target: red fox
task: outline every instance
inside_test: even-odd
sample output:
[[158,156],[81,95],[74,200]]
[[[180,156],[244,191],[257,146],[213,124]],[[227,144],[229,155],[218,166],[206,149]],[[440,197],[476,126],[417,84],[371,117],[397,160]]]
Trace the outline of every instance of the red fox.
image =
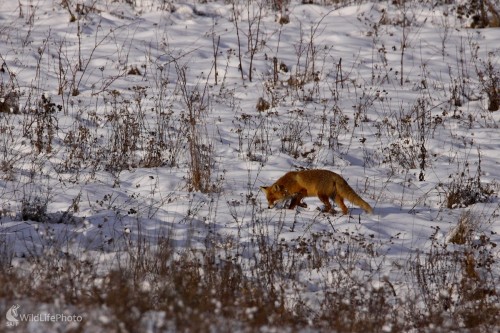
[[326,170],[312,169],[314,170],[294,171],[288,172],[280,178],[271,186],[262,186],[261,188],[265,194],[268,201],[268,207],[272,208],[278,203],[291,198],[289,209],[293,209],[297,205],[301,207],[308,207],[302,200],[305,197],[310,197],[317,196],[325,205],[324,212],[333,212],[329,199],[331,197],[342,210],[343,214],[348,214],[348,209],[344,203],[344,198],[360,207],[366,212],[371,214],[373,211],[372,207],[366,202],[351,188],[343,177],[333,172]]

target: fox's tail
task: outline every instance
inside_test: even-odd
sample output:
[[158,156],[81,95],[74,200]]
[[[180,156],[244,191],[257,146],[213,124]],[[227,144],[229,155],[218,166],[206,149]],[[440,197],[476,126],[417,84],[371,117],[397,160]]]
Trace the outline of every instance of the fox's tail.
[[343,179],[342,178],[341,182],[336,184],[336,189],[339,195],[347,200],[363,209],[366,213],[372,214],[373,212],[373,208],[357,194],[353,188]]

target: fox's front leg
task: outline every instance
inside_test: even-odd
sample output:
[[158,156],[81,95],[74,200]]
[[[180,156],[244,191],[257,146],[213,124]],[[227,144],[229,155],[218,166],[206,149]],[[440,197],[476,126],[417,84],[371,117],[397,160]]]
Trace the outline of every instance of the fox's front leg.
[[303,208],[307,208],[308,207],[306,203],[302,201],[296,204],[298,205],[298,206]]
[[297,206],[304,208],[308,207],[307,206],[307,204],[303,202],[302,201],[303,198],[306,197],[307,193],[307,191],[303,190],[299,192],[293,194],[292,199],[290,203],[289,209],[293,209]]

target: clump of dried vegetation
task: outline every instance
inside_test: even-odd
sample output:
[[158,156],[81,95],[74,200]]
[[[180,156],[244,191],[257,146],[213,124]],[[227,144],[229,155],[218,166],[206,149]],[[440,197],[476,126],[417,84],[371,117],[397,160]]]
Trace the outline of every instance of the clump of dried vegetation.
[[[23,269],[14,269],[3,251],[0,274],[0,295],[5,305],[22,300],[25,311],[35,311],[39,304],[57,304],[62,308],[77,308],[87,319],[77,324],[80,331],[98,325],[111,331],[139,331],[151,326],[160,331],[235,331],[255,331],[264,327],[281,330],[318,330],[362,332],[373,331],[405,332],[412,329],[426,330],[431,329],[491,331],[496,327],[500,296],[494,270],[496,263],[494,245],[485,233],[480,233],[475,215],[467,213],[460,217],[458,227],[447,243],[437,240],[438,228],[432,238],[429,252],[418,253],[408,261],[409,267],[402,268],[410,290],[401,290],[401,282],[384,275],[381,279],[378,262],[385,260],[385,252],[393,241],[383,244],[364,234],[329,232],[314,234],[309,238],[299,238],[293,243],[273,244],[267,240],[258,241],[255,257],[249,262],[240,260],[238,256],[247,255],[243,247],[237,246],[228,253],[209,240],[205,249],[195,250],[191,249],[179,250],[168,236],[161,237],[153,243],[142,240],[133,245],[113,269],[100,270],[98,260],[85,255],[85,259],[62,255],[46,247],[44,256],[28,258]],[[311,295],[306,296],[307,282],[300,279],[298,274],[305,269],[323,275]],[[367,275],[358,273],[360,263],[371,266]],[[101,316],[90,316],[97,311]]]

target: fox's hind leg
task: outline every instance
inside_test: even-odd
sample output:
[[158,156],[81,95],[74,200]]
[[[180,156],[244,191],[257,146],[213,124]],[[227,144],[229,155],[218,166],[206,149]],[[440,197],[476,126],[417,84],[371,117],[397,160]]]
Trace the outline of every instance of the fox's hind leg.
[[348,213],[348,209],[345,204],[343,199],[344,198],[337,194],[336,194],[334,198],[334,200],[336,203],[341,209],[344,215],[346,215]]
[[322,201],[325,206],[324,210],[322,211],[327,212],[332,212],[332,208],[331,204],[329,200],[329,196],[325,194],[319,193],[318,194],[318,198]]

